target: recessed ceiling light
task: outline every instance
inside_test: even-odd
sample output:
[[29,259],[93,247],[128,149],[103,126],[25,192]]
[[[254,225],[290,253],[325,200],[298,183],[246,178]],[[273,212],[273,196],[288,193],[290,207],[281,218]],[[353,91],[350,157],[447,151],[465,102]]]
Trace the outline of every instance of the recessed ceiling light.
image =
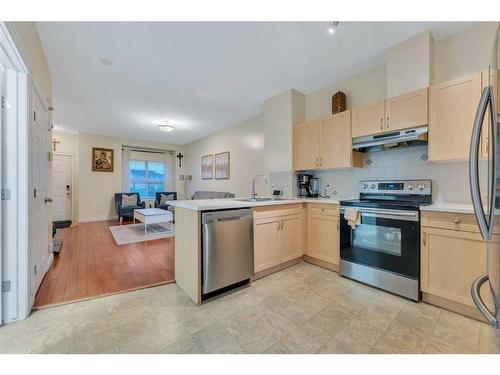
[[112,61],[106,58],[100,58],[99,60],[103,65],[107,66],[111,66],[113,63]]
[[170,125],[168,125],[168,121],[163,121],[163,124],[159,125],[158,124],[158,129],[165,132],[170,132],[174,130],[174,127]]
[[339,21],[333,21],[329,28],[328,27],[328,32],[333,35],[334,34],[335,34],[337,27],[338,29]]

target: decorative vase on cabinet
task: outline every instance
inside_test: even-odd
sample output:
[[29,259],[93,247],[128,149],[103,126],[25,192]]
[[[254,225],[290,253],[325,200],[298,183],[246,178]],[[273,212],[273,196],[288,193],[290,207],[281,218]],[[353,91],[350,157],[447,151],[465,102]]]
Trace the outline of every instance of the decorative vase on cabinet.
[[346,110],[346,96],[344,92],[338,91],[337,93],[332,96],[332,114],[334,114],[342,112]]

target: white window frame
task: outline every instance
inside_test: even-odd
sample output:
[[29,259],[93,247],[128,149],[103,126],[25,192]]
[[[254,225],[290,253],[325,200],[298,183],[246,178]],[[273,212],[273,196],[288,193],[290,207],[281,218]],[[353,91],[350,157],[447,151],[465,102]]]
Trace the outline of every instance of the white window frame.
[[[149,169],[148,166],[151,161],[156,163],[160,162],[163,163],[164,169],[164,176],[163,180],[152,180],[146,177],[144,178],[132,178],[129,174],[128,181],[128,191],[132,191],[131,187],[133,183],[151,184],[158,183],[163,183],[164,186],[163,191],[164,191],[168,188],[167,164],[166,160],[161,162],[162,161],[151,160],[133,159],[128,160],[128,164],[127,168],[131,169],[130,168],[130,162],[144,162],[146,166],[145,171],[145,176],[148,176]],[[151,199],[149,200],[155,199],[155,196],[141,196],[142,199]]]
[[[164,163],[165,172],[164,187],[165,191],[175,191],[175,162],[174,158],[175,152],[171,150],[167,150],[147,148],[124,145],[122,147],[122,180],[123,192],[130,192],[129,161],[160,161]],[[140,198],[149,201],[153,201],[155,197],[142,197]],[[133,182],[148,182],[147,179],[140,181],[138,179]],[[150,154],[149,159],[146,154]],[[155,157],[152,155],[158,155]]]

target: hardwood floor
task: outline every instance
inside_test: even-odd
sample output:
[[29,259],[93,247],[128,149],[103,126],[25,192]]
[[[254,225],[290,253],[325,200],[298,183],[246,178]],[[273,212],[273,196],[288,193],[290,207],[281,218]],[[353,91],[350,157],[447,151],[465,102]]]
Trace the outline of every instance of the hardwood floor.
[[61,253],[54,257],[54,262],[43,280],[35,298],[34,308],[113,293],[174,281],[174,256],[175,238],[170,238],[118,246],[112,236],[108,226],[117,225],[116,221],[82,223],[77,226],[63,229],[58,231],[57,238],[63,238],[63,247]]

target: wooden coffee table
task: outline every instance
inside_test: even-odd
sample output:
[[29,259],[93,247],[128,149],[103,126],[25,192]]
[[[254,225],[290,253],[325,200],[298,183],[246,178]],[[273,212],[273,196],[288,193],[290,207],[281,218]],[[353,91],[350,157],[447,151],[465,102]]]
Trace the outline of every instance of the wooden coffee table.
[[148,208],[146,209],[138,209],[134,210],[134,224],[137,220],[144,223],[144,234],[147,235],[147,226],[151,224],[166,223],[167,225],[167,230],[173,230],[173,213],[169,211],[157,208]]

